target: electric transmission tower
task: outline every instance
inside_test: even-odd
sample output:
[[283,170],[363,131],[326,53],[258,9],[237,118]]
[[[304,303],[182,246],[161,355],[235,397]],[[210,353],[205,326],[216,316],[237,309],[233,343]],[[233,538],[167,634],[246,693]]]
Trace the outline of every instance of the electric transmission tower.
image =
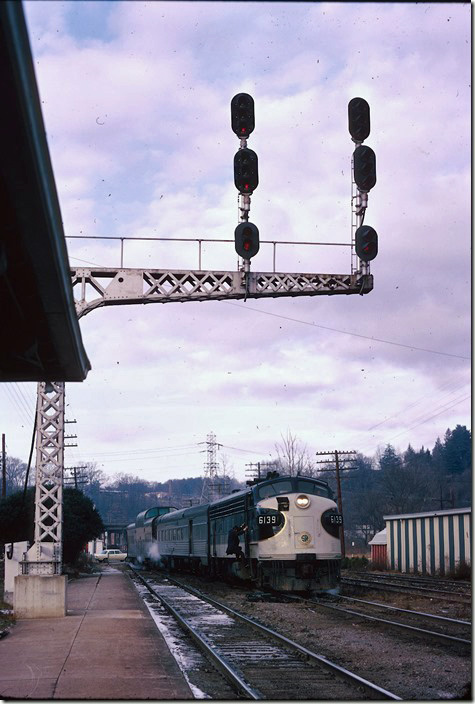
[[204,465],[204,476],[201,499],[201,503],[207,503],[217,499],[224,494],[224,482],[220,481],[218,474],[219,465],[217,459],[217,448],[222,446],[216,442],[216,435],[211,431],[207,436],[206,444],[207,446],[206,453],[206,459]]

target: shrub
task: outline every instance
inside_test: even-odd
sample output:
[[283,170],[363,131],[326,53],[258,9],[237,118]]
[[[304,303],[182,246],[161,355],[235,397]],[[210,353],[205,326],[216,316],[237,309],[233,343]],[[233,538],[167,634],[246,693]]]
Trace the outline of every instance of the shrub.
[[369,560],[365,557],[346,557],[342,559],[341,568],[355,571],[360,570],[366,570],[369,565]]
[[370,562],[370,569],[377,571],[387,571],[388,567],[386,561],[382,560],[377,561],[377,560]]
[[471,581],[471,566],[464,561],[462,561],[452,570],[447,574],[451,579],[460,580],[464,580]]

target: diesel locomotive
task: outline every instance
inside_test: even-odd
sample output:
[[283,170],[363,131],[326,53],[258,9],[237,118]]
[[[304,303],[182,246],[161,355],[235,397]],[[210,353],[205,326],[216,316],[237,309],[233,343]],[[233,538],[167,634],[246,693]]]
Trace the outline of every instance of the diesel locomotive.
[[[280,476],[272,471],[265,479],[255,480],[246,488],[213,502],[176,510],[166,507],[151,509],[138,515],[136,523],[128,526],[129,558],[139,561],[158,562],[170,569],[186,571],[218,577],[233,577],[250,581],[263,588],[268,587],[281,591],[336,591],[339,583],[341,554],[339,532],[343,522],[328,484],[322,480],[300,476]],[[240,556],[229,554],[230,532],[240,527]]]

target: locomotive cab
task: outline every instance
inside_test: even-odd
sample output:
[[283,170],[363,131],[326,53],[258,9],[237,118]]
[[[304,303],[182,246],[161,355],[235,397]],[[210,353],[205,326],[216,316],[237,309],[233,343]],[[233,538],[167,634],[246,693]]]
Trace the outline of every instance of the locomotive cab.
[[331,490],[326,483],[317,479],[298,477],[272,477],[255,485],[252,490],[252,506],[249,511],[249,548],[251,564],[259,585],[287,591],[326,591],[334,589],[338,585],[341,554],[339,536],[339,529],[343,518],[338,514]]

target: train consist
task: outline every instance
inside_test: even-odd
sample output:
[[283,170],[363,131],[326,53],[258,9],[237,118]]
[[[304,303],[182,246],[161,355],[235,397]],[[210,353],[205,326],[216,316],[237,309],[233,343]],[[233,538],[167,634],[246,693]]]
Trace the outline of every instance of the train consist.
[[130,559],[140,562],[160,563],[168,568],[203,574],[249,580],[261,587],[269,587],[282,591],[331,591],[338,587],[340,576],[340,551],[339,528],[342,524],[342,516],[338,513],[331,490],[326,482],[314,478],[281,476],[272,471],[265,479],[253,481],[245,490],[239,491],[211,503],[175,510],[170,507],[153,508],[138,515],[135,523],[128,526],[128,554]]

